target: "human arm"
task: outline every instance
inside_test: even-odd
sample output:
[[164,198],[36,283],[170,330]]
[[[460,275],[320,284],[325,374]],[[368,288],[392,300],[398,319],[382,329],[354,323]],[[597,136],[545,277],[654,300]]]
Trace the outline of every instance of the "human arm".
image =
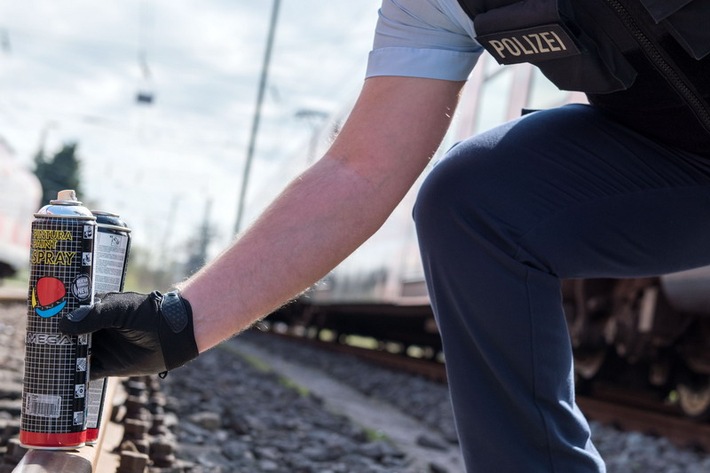
[[[158,309],[159,301],[147,304],[135,295],[115,296],[110,303],[100,303],[90,312],[85,312],[73,323],[62,322],[62,329],[75,334],[107,327],[97,335],[95,353],[102,375],[112,375],[120,363],[121,374],[141,373],[164,370],[159,366],[161,345],[164,359],[167,346],[176,354],[174,342],[192,337],[193,326],[197,349],[202,352],[242,330],[298,294],[322,277],[377,230],[411,186],[437,148],[449,124],[463,83],[443,80],[386,76],[367,78],[354,108],[338,136],[324,157],[292,182],[260,217],[222,254],[179,287],[192,309],[192,323],[188,326],[190,333],[182,332],[174,336],[166,330]],[[149,369],[138,359],[108,359],[118,352],[131,353],[131,343],[152,359]],[[142,322],[140,329],[126,324],[129,320]],[[195,350],[185,349],[186,362]],[[146,315],[136,316],[139,305]],[[153,334],[146,326],[151,324],[157,328]]]
[[377,230],[411,186],[437,148],[450,122],[462,82],[386,76],[367,79],[353,110],[335,141],[323,158],[290,184],[252,226],[226,251],[180,287],[183,295],[193,305],[195,336],[199,350],[203,351],[246,327],[301,292],[322,277]]

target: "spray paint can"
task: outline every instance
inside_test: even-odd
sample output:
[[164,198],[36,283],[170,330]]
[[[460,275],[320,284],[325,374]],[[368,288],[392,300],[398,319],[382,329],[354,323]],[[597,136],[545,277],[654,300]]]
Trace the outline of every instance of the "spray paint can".
[[20,443],[27,447],[39,449],[70,449],[85,444],[85,427],[86,384],[88,379],[88,359],[89,335],[69,336],[58,331],[58,321],[66,314],[93,301],[93,265],[96,218],[77,199],[74,190],[59,191],[56,199],[36,212],[31,229],[30,276],[29,280],[25,358],[20,435]]
[[[96,217],[97,227],[94,264],[94,293],[117,292],[122,291],[124,286],[131,240],[130,230],[118,215],[103,211],[93,210],[92,214]],[[89,380],[87,395],[86,444],[96,443],[98,439],[107,383],[107,379]]]

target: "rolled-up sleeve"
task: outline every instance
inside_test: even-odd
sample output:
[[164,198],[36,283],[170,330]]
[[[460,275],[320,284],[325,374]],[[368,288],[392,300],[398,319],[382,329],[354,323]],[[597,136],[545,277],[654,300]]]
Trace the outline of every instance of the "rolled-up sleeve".
[[482,51],[480,45],[473,39],[474,35],[472,22],[460,8],[456,0],[383,0],[379,15],[373,46],[368,58],[367,77],[380,76],[403,76],[453,80],[466,80]]

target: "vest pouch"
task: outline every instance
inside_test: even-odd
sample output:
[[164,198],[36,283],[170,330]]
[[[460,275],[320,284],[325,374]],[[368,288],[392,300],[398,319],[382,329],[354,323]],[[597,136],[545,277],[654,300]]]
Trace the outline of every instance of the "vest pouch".
[[657,24],[665,26],[670,33],[694,59],[699,60],[710,54],[710,28],[708,24],[710,17],[710,0],[641,0],[641,2]]
[[636,73],[610,39],[599,43],[581,30],[570,17],[560,13],[560,1],[540,0],[528,0],[511,3],[481,12],[471,8],[464,10],[476,12],[473,18],[477,41],[501,64],[511,64],[528,62],[538,67],[544,75],[560,89],[596,94],[609,93],[627,89],[634,81]]

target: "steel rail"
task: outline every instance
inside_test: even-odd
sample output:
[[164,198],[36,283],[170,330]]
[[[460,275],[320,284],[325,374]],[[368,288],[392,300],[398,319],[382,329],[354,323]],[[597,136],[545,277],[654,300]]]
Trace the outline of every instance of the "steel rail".
[[415,358],[399,354],[395,354],[380,350],[364,348],[345,344],[323,341],[316,339],[290,335],[289,333],[267,332],[269,336],[282,338],[323,350],[351,355],[389,369],[417,375],[438,383],[447,383],[447,377],[444,364],[431,360]]

